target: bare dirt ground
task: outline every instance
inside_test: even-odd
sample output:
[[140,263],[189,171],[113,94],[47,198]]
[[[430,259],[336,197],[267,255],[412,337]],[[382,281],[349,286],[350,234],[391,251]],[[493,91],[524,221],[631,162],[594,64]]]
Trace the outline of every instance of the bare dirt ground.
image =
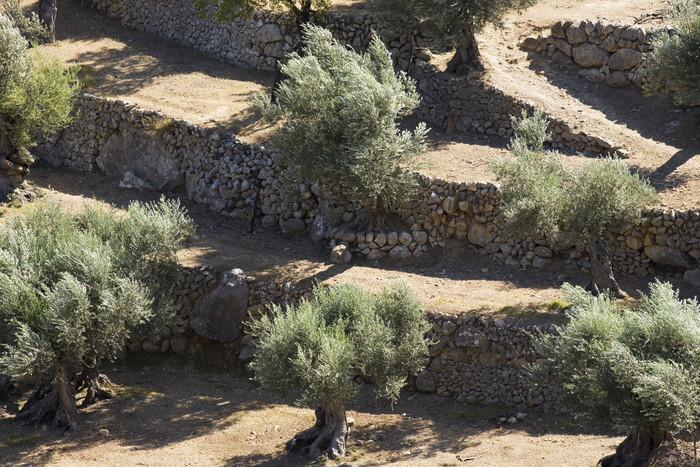
[[[700,208],[700,158],[694,156],[700,153],[700,108],[679,111],[668,99],[643,97],[639,89],[612,89],[603,84],[591,83],[577,76],[575,68],[558,65],[537,55],[529,56],[517,46],[524,37],[546,31],[556,20],[605,18],[630,23],[646,14],[660,12],[665,4],[662,0],[624,1],[564,1],[544,0],[522,13],[512,13],[505,18],[505,28],[498,30],[489,27],[478,37],[487,69],[486,80],[509,93],[518,96],[588,132],[621,146],[630,153],[629,164],[650,178],[660,194],[662,205],[677,208]],[[61,4],[57,24],[58,43],[44,48],[66,61],[90,66],[94,85],[90,91],[101,95],[117,97],[202,125],[233,132],[245,141],[269,144],[272,130],[249,108],[249,99],[257,92],[270,89],[274,74],[230,66],[149,34],[128,30],[97,12],[70,1]],[[507,154],[506,139],[473,134],[445,135],[442,128],[433,128],[430,135],[428,156],[435,164],[425,173],[447,179],[495,181],[487,163],[491,156]],[[357,10],[363,3],[344,0],[333,3],[338,10]],[[569,153],[570,160],[581,161],[584,157]],[[36,3],[25,0],[25,8],[34,8]]]
[[[84,430],[76,437],[62,437],[53,432],[19,428],[0,410],[0,465],[299,465],[306,460],[284,454],[283,442],[312,422],[312,411],[279,404],[240,375],[212,371],[210,360],[196,355],[189,360],[138,362],[107,371],[121,387],[121,397],[82,412]],[[238,267],[261,279],[334,282],[353,281],[373,290],[395,277],[404,277],[417,293],[426,311],[477,312],[510,320],[559,322],[562,315],[545,311],[545,303],[560,298],[559,287],[564,280],[585,286],[588,276],[562,262],[537,275],[495,263],[462,243],[435,250],[409,263],[359,262],[344,266],[326,264],[327,250],[312,244],[308,237],[258,229],[252,238],[224,228],[209,229],[217,222],[242,227],[235,219],[224,219],[194,203],[184,203],[199,228],[192,246],[179,254],[182,263],[209,263],[220,269]],[[366,394],[352,403],[350,415],[356,419],[348,462],[353,465],[587,466],[613,451],[621,437],[589,431],[572,424],[566,417],[528,412],[525,422],[501,427],[497,420],[511,409],[457,404],[451,400],[407,393],[394,409]],[[200,124],[238,132],[244,140],[265,142],[271,134],[249,110],[247,99],[256,91],[270,87],[272,74],[237,69],[150,35],[125,29],[92,10],[67,1],[59,5],[58,44],[46,47],[48,52],[95,68],[95,93],[117,97]],[[567,71],[546,64],[534,65],[516,48],[517,39],[561,19],[604,16],[628,20],[630,11],[658,11],[662,2],[588,2],[543,0],[532,13],[507,19],[510,29],[484,32],[501,37],[509,47],[483,48],[491,70],[488,79],[506,78],[512,70],[528,92],[542,88],[548,111],[555,107],[583,106],[581,112],[564,113],[570,122],[575,114],[582,125],[603,129],[642,145],[629,147],[632,163],[652,172],[663,168],[672,184],[662,197],[669,206],[696,205],[700,199],[695,183],[693,155],[697,154],[697,134],[687,122],[698,116],[689,111],[682,114],[682,132],[656,138],[652,117],[681,119],[667,107],[657,112],[659,103],[630,94],[622,102],[638,99],[644,111],[634,112],[607,106],[608,90],[568,84]],[[118,190],[117,180],[40,165],[32,170],[31,181],[69,207],[78,208],[90,198],[120,208],[133,199],[155,200],[159,194]],[[498,138],[445,135],[435,129],[431,141],[432,175],[453,179],[492,180],[485,158],[505,151],[506,141]],[[632,294],[647,287],[645,280],[633,277],[620,277],[623,289]],[[670,278],[686,298],[699,292]],[[377,443],[359,444],[369,435],[377,435]],[[666,152],[653,152],[662,141]],[[98,435],[100,428],[109,429],[109,436]],[[355,8],[358,4],[347,2],[342,8]],[[613,110],[623,113],[612,119]]]
[[[296,433],[313,425],[313,411],[277,402],[265,391],[256,386],[239,370],[228,370],[209,361],[189,361],[140,358],[107,370],[116,385],[118,397],[81,411],[81,431],[75,436],[62,436],[51,430],[17,427],[0,411],[0,466],[50,465],[55,466],[245,466],[292,466],[309,464],[308,458],[284,451],[284,443]],[[327,465],[474,466],[593,466],[600,457],[613,451],[622,438],[609,432],[583,429],[566,417],[529,411],[526,418],[514,425],[499,423],[499,418],[513,416],[516,412],[508,407],[459,404],[450,399],[405,392],[393,409],[388,402],[375,399],[371,388],[364,387],[359,397],[350,402],[348,416],[356,420],[350,434],[348,456],[340,462],[330,461]],[[372,435],[377,441],[367,442]]]

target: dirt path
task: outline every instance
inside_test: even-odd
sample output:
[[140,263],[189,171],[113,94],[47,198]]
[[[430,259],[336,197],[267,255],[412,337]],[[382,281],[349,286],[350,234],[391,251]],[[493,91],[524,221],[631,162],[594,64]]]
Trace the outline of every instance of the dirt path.
[[[636,1],[627,0],[612,2],[597,0],[582,2],[558,2],[555,9],[550,1],[541,2],[527,11],[521,16],[515,13],[509,15],[502,30],[488,29],[483,35],[483,49],[488,71],[486,80],[506,92],[529,101],[553,115],[572,123],[572,127],[605,138],[629,152],[628,163],[649,177],[661,194],[662,203],[672,207],[689,208],[700,208],[700,157],[693,157],[700,154],[700,107],[683,111],[673,106],[670,100],[657,97],[645,98],[638,88],[613,89],[604,84],[591,83],[576,75],[579,67],[558,65],[537,54],[529,55],[516,47],[523,38],[541,32],[544,36],[557,20],[578,19],[600,19],[621,20],[627,24],[633,24],[635,19],[643,14],[661,11],[665,2],[656,0]],[[674,122],[679,124],[671,130],[667,125]]]
[[[679,208],[700,208],[700,158],[694,156],[700,153],[700,108],[680,113],[665,99],[643,97],[637,89],[615,90],[585,81],[576,75],[576,70],[554,64],[539,57],[530,58],[516,46],[522,38],[545,29],[560,19],[606,18],[630,23],[643,14],[661,11],[664,2],[660,0],[616,1],[544,0],[521,14],[513,13],[507,16],[503,30],[488,29],[478,38],[489,70],[486,79],[507,92],[529,101],[579,128],[623,146],[630,154],[629,164],[648,175],[659,191],[664,205]],[[152,35],[122,28],[117,22],[72,0],[61,4],[58,20],[58,43],[45,49],[67,61],[91,66],[95,93],[121,98],[201,125],[233,132],[246,141],[268,144],[271,136],[271,128],[260,121],[250,109],[248,99],[257,92],[268,89],[274,79],[271,73],[238,69]],[[429,156],[435,165],[425,173],[447,179],[495,181],[487,160],[492,156],[507,154],[507,141],[501,138],[472,135],[445,135],[440,128],[431,131]],[[334,2],[339,9],[354,10],[362,3],[343,0]],[[681,123],[671,131],[665,131],[665,124],[677,121]],[[37,4],[26,1],[25,8],[32,8]],[[584,159],[571,155],[572,160]]]
[[[7,466],[167,466],[287,466],[308,465],[308,459],[284,452],[284,443],[297,432],[314,424],[313,411],[278,403],[265,391],[255,386],[240,371],[230,370],[209,361],[185,362],[179,358],[166,361],[142,358],[105,369],[117,387],[118,398],[81,410],[81,431],[76,436],[62,437],[52,430],[39,431],[13,425],[0,408],[0,466]],[[499,422],[499,418],[515,416],[514,410],[502,406],[464,405],[449,399],[406,392],[393,408],[387,402],[375,399],[370,387],[365,387],[358,398],[350,402],[348,415],[356,421],[350,432],[348,457],[341,462],[330,462],[326,465],[468,466],[481,467],[525,466],[534,467],[571,466],[594,466],[599,458],[612,452],[622,438],[609,432],[585,430],[566,417],[527,411],[525,419],[513,425]],[[376,441],[367,442],[371,435]]]

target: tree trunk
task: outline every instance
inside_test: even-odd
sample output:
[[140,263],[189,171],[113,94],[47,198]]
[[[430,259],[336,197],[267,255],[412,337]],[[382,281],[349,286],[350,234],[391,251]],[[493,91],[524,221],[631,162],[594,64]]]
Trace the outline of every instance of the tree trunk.
[[39,18],[43,25],[47,28],[51,42],[53,43],[56,41],[55,34],[55,25],[57,14],[57,0],[39,0]]
[[111,390],[103,387],[102,384],[112,384],[107,376],[100,374],[97,363],[97,360],[94,356],[87,364],[83,363],[81,371],[76,379],[75,392],[78,393],[83,389],[87,389],[86,395],[81,405],[84,407],[94,404],[99,399],[110,399],[117,395]]
[[347,438],[349,431],[344,404],[339,406],[325,405],[316,409],[316,424],[311,428],[299,433],[287,443],[287,449],[291,451],[301,450],[309,455],[313,459],[323,456],[333,459],[345,456]]
[[589,254],[591,264],[592,284],[592,288],[594,291],[597,287],[598,291],[609,290],[618,298],[623,298],[627,295],[622,291],[614,277],[611,260],[604,240],[600,239],[596,239],[587,243],[586,249]]
[[14,384],[12,380],[9,376],[3,375],[0,374],[0,401],[4,400],[8,397],[11,390]]
[[70,431],[76,430],[78,426],[78,417],[75,397],[71,387],[71,380],[68,362],[64,361],[59,364],[58,379],[56,385],[58,393],[58,398],[65,414],[67,424]]
[[456,73],[465,74],[470,70],[482,71],[484,68],[481,59],[477,43],[471,25],[466,23],[462,23],[456,28],[462,32],[458,36],[458,41],[455,54],[451,60],[447,63],[447,70]]
[[617,446],[616,453],[605,457],[600,460],[597,465],[599,467],[638,467],[645,466],[651,455],[654,450],[659,447],[666,437],[666,434],[662,432],[655,432],[638,429]]
[[21,185],[24,180],[29,174],[29,166],[35,161],[26,148],[15,148],[0,131],[0,201]]
[[78,429],[77,414],[77,409],[74,395],[71,388],[69,367],[67,362],[60,362],[56,383],[51,389],[41,388],[32,393],[16,418],[28,424],[49,424],[60,427],[66,427],[70,432]]

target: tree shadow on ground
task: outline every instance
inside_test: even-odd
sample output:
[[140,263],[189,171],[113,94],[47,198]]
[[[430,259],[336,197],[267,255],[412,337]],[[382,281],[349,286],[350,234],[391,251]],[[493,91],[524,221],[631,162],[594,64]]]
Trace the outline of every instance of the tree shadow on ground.
[[581,68],[572,64],[558,64],[535,52],[529,52],[529,68],[539,74],[543,74],[551,84],[566,91],[570,95],[582,103],[602,112],[608,120],[637,131],[642,137],[673,146],[687,158],[678,158],[672,163],[674,170],[678,168],[692,156],[700,154],[700,136],[697,131],[697,123],[700,119],[700,106],[683,110],[675,106],[671,99],[658,96],[645,97],[641,89],[635,86],[624,88],[612,88],[603,83],[596,83],[587,80],[577,74]]

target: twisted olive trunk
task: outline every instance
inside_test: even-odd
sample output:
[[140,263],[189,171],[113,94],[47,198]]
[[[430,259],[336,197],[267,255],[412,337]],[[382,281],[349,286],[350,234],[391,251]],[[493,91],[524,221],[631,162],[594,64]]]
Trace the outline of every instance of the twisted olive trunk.
[[484,69],[473,29],[470,24],[463,22],[457,25],[456,29],[462,33],[458,35],[458,42],[456,47],[455,54],[451,60],[447,63],[447,70],[456,73],[464,74],[469,70],[475,70],[480,71]]
[[345,456],[347,439],[349,431],[344,404],[336,405],[327,404],[316,409],[316,421],[313,427],[295,435],[287,444],[287,449],[291,451],[301,450],[314,459],[323,456],[333,459]]
[[52,388],[40,388],[32,393],[16,418],[28,424],[49,424],[66,427],[70,431],[76,431],[78,427],[78,417],[75,399],[71,384],[71,378],[69,365],[67,361],[61,361],[59,365],[56,383]]
[[591,264],[592,284],[594,289],[596,288],[601,291],[605,290],[609,290],[618,298],[622,298],[626,295],[621,289],[614,276],[611,259],[604,240],[600,239],[596,239],[586,243],[586,249],[589,254]]
[[109,378],[99,372],[96,355],[83,362],[81,373],[76,377],[75,390],[77,394],[83,389],[88,390],[82,403],[82,407],[94,404],[99,399],[109,399],[117,396],[112,390],[103,387],[102,384],[111,384]]
[[55,43],[56,39],[55,34],[55,25],[57,14],[57,0],[39,0],[39,18],[42,24],[47,28],[51,42]]
[[636,467],[646,465],[654,450],[660,446],[663,441],[667,438],[667,433],[660,431],[655,431],[643,429],[637,429],[618,445],[615,454],[605,457],[598,462],[598,467]]

